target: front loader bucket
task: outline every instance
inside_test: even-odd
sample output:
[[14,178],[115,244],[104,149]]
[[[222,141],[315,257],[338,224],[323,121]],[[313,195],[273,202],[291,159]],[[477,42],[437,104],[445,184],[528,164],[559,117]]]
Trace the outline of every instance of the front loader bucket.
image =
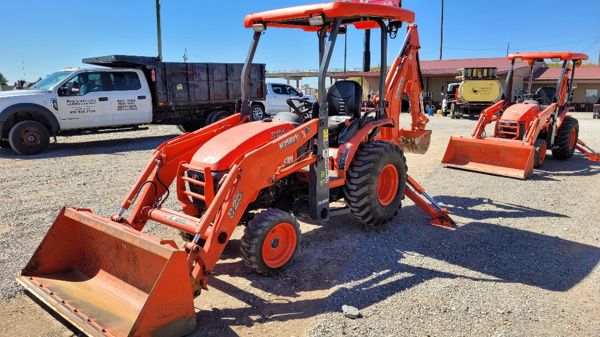
[[189,270],[185,252],[178,250],[172,241],[162,241],[95,215],[91,211],[82,209],[64,208],[55,221],[22,273],[17,279],[25,288],[51,308],[89,336],[181,336],[193,332],[196,324]]
[[442,161],[444,166],[457,168],[522,179],[529,177],[533,173],[534,151],[534,147],[526,145],[495,141],[484,139],[473,139],[458,137],[451,137],[446,151]]
[[399,144],[403,151],[410,153],[422,154],[426,153],[430,145],[432,130],[426,130],[414,131],[410,129],[399,129]]

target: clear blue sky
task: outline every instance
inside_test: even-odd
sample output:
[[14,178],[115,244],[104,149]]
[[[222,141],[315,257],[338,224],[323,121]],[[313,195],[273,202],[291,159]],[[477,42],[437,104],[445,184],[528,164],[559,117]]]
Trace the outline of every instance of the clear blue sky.
[[[0,71],[11,83],[20,79],[34,81],[66,66],[80,67],[82,58],[115,54],[153,56],[157,54],[155,0],[83,0],[78,2],[61,0],[38,0],[20,1],[0,0],[3,30],[0,36]],[[568,3],[563,0],[529,1],[517,1],[445,0],[443,59],[505,56],[508,42],[511,52],[523,51],[566,50],[587,53],[593,62],[597,62],[600,45],[600,0],[585,0]],[[243,27],[243,18],[249,13],[289,6],[319,2],[302,0],[277,1],[273,0],[253,1],[161,0],[163,55],[165,61],[181,61],[186,48],[189,62],[244,62],[253,31]],[[270,28],[262,38],[255,62],[267,63],[267,70],[314,69],[318,67],[316,34],[295,30]],[[415,12],[422,46],[421,60],[439,59],[440,0],[403,0],[403,6]],[[348,35],[348,68],[360,68],[362,64],[362,47],[363,33],[352,28]],[[343,68],[343,39],[340,39],[331,66],[337,68]],[[378,33],[373,33],[372,66],[378,66]],[[389,42],[389,58],[395,56],[402,41],[400,37]]]

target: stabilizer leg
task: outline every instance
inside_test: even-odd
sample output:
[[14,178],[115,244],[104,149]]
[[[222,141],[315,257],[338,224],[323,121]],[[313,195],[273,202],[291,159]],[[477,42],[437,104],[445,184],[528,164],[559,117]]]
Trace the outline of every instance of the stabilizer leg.
[[[428,195],[420,185],[409,176],[407,176],[407,187],[404,194],[413,201],[419,207],[432,217],[430,224],[435,226],[452,228],[455,223],[450,217],[446,208],[442,208],[432,197]],[[425,201],[420,195],[426,198],[431,204]]]
[[578,145],[576,146],[577,150],[578,150],[588,157],[590,161],[600,162],[600,153],[596,152],[586,145],[583,141],[579,140],[578,141]]

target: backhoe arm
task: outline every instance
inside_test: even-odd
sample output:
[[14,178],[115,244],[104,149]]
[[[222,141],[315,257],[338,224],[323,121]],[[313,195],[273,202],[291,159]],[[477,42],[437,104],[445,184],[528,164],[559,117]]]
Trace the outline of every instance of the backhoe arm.
[[423,113],[422,102],[422,86],[419,65],[418,51],[420,48],[418,33],[416,24],[407,26],[407,33],[403,44],[398,55],[394,60],[386,78],[386,96],[389,100],[390,106],[386,111],[387,116],[394,119],[398,126],[402,100],[402,95],[405,91],[410,99],[412,123],[411,124],[411,130],[415,131],[424,130],[429,120]]

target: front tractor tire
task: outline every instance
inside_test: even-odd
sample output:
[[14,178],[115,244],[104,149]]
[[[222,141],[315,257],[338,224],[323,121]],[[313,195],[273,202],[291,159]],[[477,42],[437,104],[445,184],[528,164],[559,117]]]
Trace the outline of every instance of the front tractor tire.
[[402,151],[397,145],[383,141],[375,141],[361,145],[351,163],[347,173],[347,178],[344,190],[345,197],[353,217],[368,227],[380,227],[391,221],[398,212],[406,188],[407,174],[406,160]]
[[546,141],[542,139],[537,139],[534,144],[534,168],[538,168],[542,166],[543,163],[546,155],[547,147]]
[[8,139],[11,147],[17,153],[24,155],[35,155],[43,152],[48,147],[50,138],[48,129],[42,124],[36,121],[30,120],[25,120],[14,125],[10,130]]
[[241,239],[241,252],[243,260],[248,267],[261,274],[268,275],[277,273],[288,267],[296,253],[300,240],[300,227],[296,218],[289,213],[278,209],[267,209],[254,216],[254,217],[248,224]]
[[575,151],[577,144],[578,139],[579,127],[577,119],[570,117],[565,117],[561,125],[557,131],[554,143],[554,147],[552,150],[552,156],[560,160],[565,160],[571,158]]

